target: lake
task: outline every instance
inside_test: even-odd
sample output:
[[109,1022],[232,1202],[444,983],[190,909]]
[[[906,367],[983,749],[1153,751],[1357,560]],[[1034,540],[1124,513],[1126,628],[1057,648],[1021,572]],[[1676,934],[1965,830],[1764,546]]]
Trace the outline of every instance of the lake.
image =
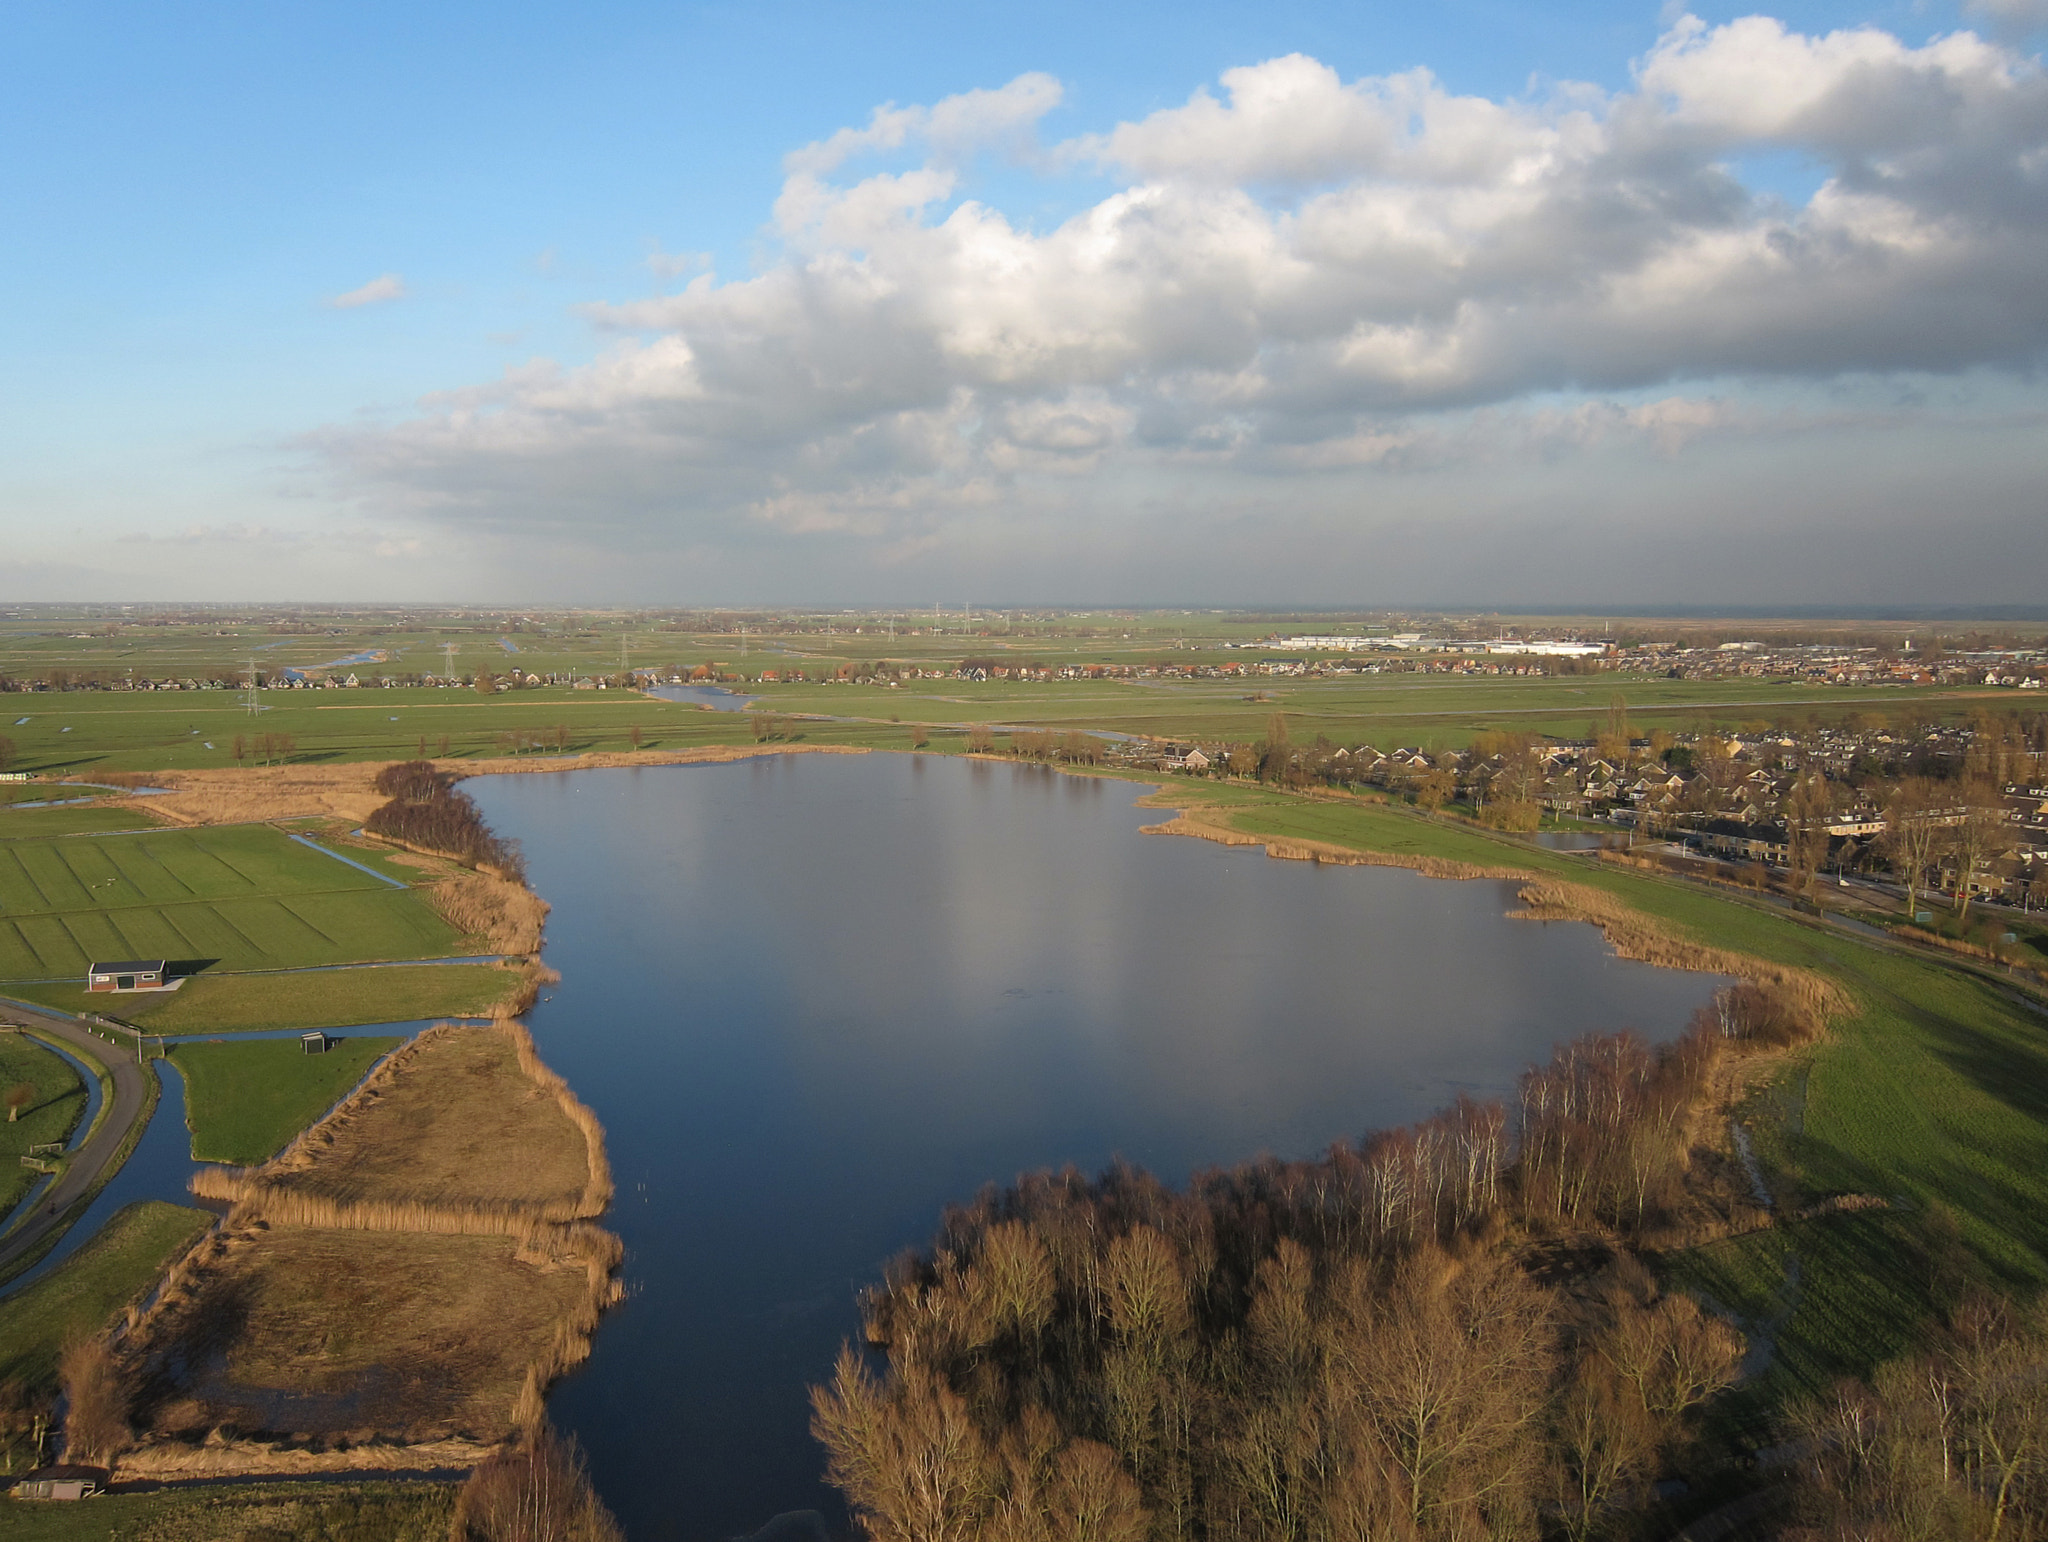
[[895,1251],[927,1240],[944,1205],[1027,1170],[1071,1162],[1094,1171],[1119,1154],[1172,1180],[1269,1151],[1291,1157],[1430,1112],[1461,1090],[1496,1096],[1558,1039],[1626,1026],[1669,1038],[1720,981],[1617,960],[1590,926],[1509,921],[1514,884],[1430,880],[1404,870],[1271,861],[1257,850],[1138,833],[1167,814],[1133,807],[1143,787],[962,758],[786,755],[720,765],[504,776],[465,782],[496,829],[523,842],[533,885],[552,905],[545,956],[564,976],[530,1016],[542,1052],[604,1120],[619,1193],[609,1222],[625,1238],[627,1302],[604,1321],[591,1362],[555,1392],[554,1417],[585,1442],[599,1488],[636,1542],[742,1536],[779,1512],[815,1507],[843,1526],[807,1428],[806,1390],[858,1326],[855,1297]]

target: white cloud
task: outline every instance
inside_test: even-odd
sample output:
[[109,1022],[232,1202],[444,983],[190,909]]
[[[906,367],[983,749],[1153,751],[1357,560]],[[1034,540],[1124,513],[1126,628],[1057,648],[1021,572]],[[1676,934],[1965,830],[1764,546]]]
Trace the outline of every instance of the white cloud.
[[[2033,369],[2048,350],[2048,85],[2035,61],[1966,32],[1914,47],[1872,28],[1805,37],[1761,16],[1713,27],[1680,15],[1617,93],[1570,85],[1538,99],[1499,101],[1450,93],[1426,70],[1353,81],[1300,54],[1232,70],[1181,105],[1040,151],[1030,136],[1062,95],[1048,76],[899,108],[792,153],[774,217],[782,254],[745,279],[702,273],[665,298],[585,309],[615,339],[588,365],[529,365],[491,385],[449,394],[387,429],[328,433],[322,447],[383,504],[447,516],[644,540],[867,539],[910,550],[952,519],[974,527],[1081,498],[1104,527],[1195,466],[1285,487],[1290,476],[1395,476],[1410,468],[1645,448],[1683,457],[1701,440],[1776,432],[1770,417],[1730,399],[1769,382],[1807,391],[1858,378]],[[973,152],[995,145],[1046,168],[1090,166],[1115,178],[1114,191],[1054,228],[1036,231],[959,192]],[[1749,153],[1797,151],[1822,168],[1822,186],[1802,207],[1750,191],[1735,170]],[[857,157],[909,151],[917,163],[842,177]]]
[[386,273],[357,288],[332,297],[326,303],[332,309],[352,309],[396,300],[407,296],[409,292],[402,277],[396,273]]

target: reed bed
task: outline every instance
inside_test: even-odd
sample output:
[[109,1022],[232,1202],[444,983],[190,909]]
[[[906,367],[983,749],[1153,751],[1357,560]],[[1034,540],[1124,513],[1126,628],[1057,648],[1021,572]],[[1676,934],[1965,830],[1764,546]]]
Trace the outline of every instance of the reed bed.
[[641,766],[721,763],[779,754],[870,754],[865,745],[751,744],[746,745],[710,745],[674,750],[608,751],[543,758],[502,757],[498,758],[435,762],[436,769],[457,779],[485,775],[530,774]]
[[149,799],[152,811],[187,825],[257,822],[289,818],[324,816],[360,822],[384,801],[371,784],[381,762],[327,766],[277,766],[167,772],[150,777],[153,783],[171,788],[171,793]]
[[1535,876],[1527,868],[1469,863],[1425,854],[1390,853],[1360,850],[1328,842],[1251,834],[1233,828],[1210,815],[1215,811],[1199,807],[1188,807],[1168,821],[1142,827],[1141,833],[1192,836],[1228,846],[1263,846],[1269,858],[1308,861],[1332,865],[1410,868],[1430,877],[1448,879],[1527,879]]
[[1525,907],[1509,913],[1519,919],[1580,921],[1596,925],[1620,956],[1662,967],[1728,975],[1771,988],[1818,1024],[1848,1011],[1848,1000],[1836,985],[1816,973],[1697,943],[1603,891],[1586,885],[1543,878],[1525,884],[1518,894]]
[[468,935],[482,939],[490,951],[510,955],[533,955],[540,950],[548,904],[523,884],[485,869],[460,869],[426,888],[425,895],[436,912],[448,923]]
[[[589,1221],[609,1203],[613,1186],[600,1123],[540,1056],[523,1024],[508,1019],[486,1028],[435,1027],[395,1053],[346,1103],[271,1162],[257,1169],[204,1168],[192,1179],[193,1192],[232,1206],[225,1221],[174,1264],[152,1303],[129,1314],[116,1343],[129,1379],[157,1399],[154,1431],[123,1464],[125,1472],[162,1476],[244,1475],[366,1467],[402,1470],[470,1464],[539,1426],[551,1384],[588,1358],[601,1316],[623,1294],[615,1277],[624,1249],[616,1236]],[[196,1351],[222,1316],[216,1300],[237,1303],[252,1289],[301,1293],[325,1303],[329,1283],[308,1276],[307,1240],[343,1233],[366,1234],[341,1257],[369,1257],[352,1289],[377,1291],[394,1275],[437,1299],[479,1292],[479,1270],[509,1268],[580,1277],[535,1294],[514,1275],[482,1290],[494,1316],[471,1313],[420,1342],[426,1360],[471,1368],[378,1425],[250,1440],[247,1430],[215,1428],[199,1441],[192,1421],[232,1415],[238,1393],[223,1403],[185,1388],[176,1367],[206,1359]],[[417,1084],[431,1088],[457,1078],[551,1106],[577,1132],[585,1149],[583,1181],[574,1196],[538,1192],[512,1199],[439,1194],[323,1192],[303,1185],[359,1140],[407,1133],[376,1121]],[[359,1303],[351,1330],[392,1335],[391,1357],[407,1357],[405,1311]],[[433,1254],[418,1256],[425,1238],[507,1238],[510,1255]],[[494,1043],[518,1072],[474,1079],[466,1072],[495,1062],[451,1053]],[[508,1291],[527,1303],[514,1320],[496,1315]],[[331,1379],[324,1368],[305,1388],[317,1396]],[[293,1391],[296,1360],[287,1359],[282,1391]],[[281,1353],[259,1335],[259,1358]],[[387,1269],[377,1250],[400,1246]],[[436,1285],[434,1268],[456,1271]]]
[[612,1190],[601,1123],[539,1058],[523,1024],[504,1018],[487,1027],[437,1025],[397,1051],[343,1104],[260,1169],[205,1168],[192,1179],[195,1194],[254,1207],[289,1224],[510,1233],[520,1219],[560,1224],[596,1216],[608,1205]]

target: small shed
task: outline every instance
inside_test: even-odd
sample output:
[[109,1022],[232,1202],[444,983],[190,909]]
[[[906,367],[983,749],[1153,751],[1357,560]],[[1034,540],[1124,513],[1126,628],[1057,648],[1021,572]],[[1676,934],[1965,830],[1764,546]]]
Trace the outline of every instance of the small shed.
[[121,992],[166,989],[166,962],[161,959],[94,962],[90,964],[86,984],[87,992]]
[[323,1031],[309,1031],[301,1035],[302,1052],[306,1054],[324,1054],[330,1048],[332,1041]]
[[104,1468],[71,1464],[57,1464],[33,1470],[13,1484],[11,1492],[16,1499],[77,1500],[95,1496],[103,1492],[111,1480],[111,1472]]

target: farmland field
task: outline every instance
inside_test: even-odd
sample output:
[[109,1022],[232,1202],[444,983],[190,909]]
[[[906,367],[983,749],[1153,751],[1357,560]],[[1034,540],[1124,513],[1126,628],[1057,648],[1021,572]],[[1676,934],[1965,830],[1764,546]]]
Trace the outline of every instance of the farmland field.
[[273,826],[252,825],[154,831],[142,834],[58,837],[0,843],[0,980],[48,980],[82,976],[92,959],[143,958],[212,962],[228,970],[288,967],[446,954],[460,939],[419,897],[299,845]]
[[87,1107],[86,1089],[73,1067],[58,1054],[23,1033],[0,1034],[0,1091],[24,1085],[33,1088],[33,1097],[16,1120],[0,1118],[0,1216],[5,1216],[36,1180],[36,1175],[18,1163],[31,1145],[67,1139]]
[[262,1040],[233,1043],[188,1043],[175,1046],[171,1056],[185,1077],[194,1160],[250,1165],[263,1163],[345,1096],[380,1058],[403,1041],[389,1036],[335,1040],[324,1055],[305,1055],[298,1040]]
[[188,978],[178,992],[125,995],[113,1009],[74,981],[8,985],[7,994],[74,1014],[103,1009],[153,1034],[222,1033],[300,1027],[337,1027],[435,1018],[485,1016],[518,985],[520,976],[490,964],[448,964],[308,971],[301,973],[225,974],[210,972]]

